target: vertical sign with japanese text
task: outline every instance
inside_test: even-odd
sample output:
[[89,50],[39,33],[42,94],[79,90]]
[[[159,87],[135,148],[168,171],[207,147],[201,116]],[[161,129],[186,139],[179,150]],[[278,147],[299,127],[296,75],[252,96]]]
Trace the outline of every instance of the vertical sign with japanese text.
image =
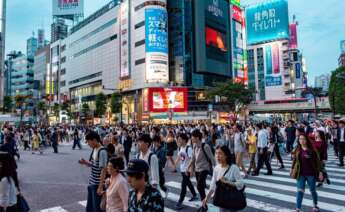
[[124,79],[130,77],[129,64],[129,25],[128,23],[129,19],[128,0],[124,0],[126,1],[123,1],[120,7],[120,21],[119,25],[120,29],[120,37],[119,35],[120,41],[120,79]]
[[167,12],[165,8],[149,8],[145,10],[145,23],[146,41],[145,39],[146,47],[146,80],[149,82],[169,82],[168,57],[168,21]]
[[264,42],[289,38],[289,26],[288,9],[288,5],[287,0],[273,0],[266,2],[262,3],[246,8],[246,17],[247,39],[247,43],[250,45],[256,44]]

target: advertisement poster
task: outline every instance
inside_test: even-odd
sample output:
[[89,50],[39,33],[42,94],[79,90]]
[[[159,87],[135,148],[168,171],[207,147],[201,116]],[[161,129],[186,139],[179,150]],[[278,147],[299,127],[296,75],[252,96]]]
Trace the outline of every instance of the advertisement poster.
[[188,89],[186,88],[149,88],[148,95],[150,112],[167,112],[172,110],[174,112],[186,112],[188,109]]
[[285,39],[289,39],[289,26],[288,9],[288,5],[287,0],[272,0],[272,1],[256,4],[258,5],[249,6],[246,10],[246,18],[247,40],[247,44],[251,45],[273,40]]
[[130,76],[129,69],[129,50],[130,52],[129,43],[129,32],[128,21],[129,17],[128,6],[128,0],[126,0],[121,4],[120,11],[120,16],[119,14],[120,20],[121,20],[119,25],[120,27],[120,32],[121,32],[119,37],[120,39],[120,78],[122,79],[127,78]]
[[290,23],[289,30],[290,34],[289,47],[291,49],[296,49],[298,48],[297,33],[297,24],[295,23],[291,24]]
[[150,82],[169,82],[168,59],[168,27],[167,12],[164,8],[160,9],[156,8],[145,9],[145,16],[146,46],[146,80]]
[[206,34],[206,45],[209,46],[216,48],[224,52],[228,51],[227,50],[226,37],[226,35],[210,27],[205,26]]
[[272,57],[273,69],[273,73],[276,74],[280,74],[280,50],[279,45],[278,43],[274,43],[273,45],[272,43]]
[[237,5],[235,6],[240,7],[240,0],[231,0],[231,4],[233,5]]
[[266,45],[265,49],[266,59],[266,75],[271,75],[273,73],[272,60],[272,50],[271,45]]
[[266,85],[267,87],[274,86],[278,86],[282,85],[282,76],[266,76]]
[[84,12],[84,0],[53,0],[53,16],[59,16],[78,15],[82,15]]
[[295,66],[296,75],[296,79],[300,79],[301,77],[301,64],[300,63],[296,63]]

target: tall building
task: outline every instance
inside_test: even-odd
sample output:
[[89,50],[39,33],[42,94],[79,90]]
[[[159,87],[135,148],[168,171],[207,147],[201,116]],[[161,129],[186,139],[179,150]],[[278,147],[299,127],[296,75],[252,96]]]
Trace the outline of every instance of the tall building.
[[64,19],[59,18],[55,18],[53,23],[51,25],[51,41],[52,43],[61,39],[63,39],[67,37],[68,35],[68,25],[66,24]]
[[27,50],[26,54],[28,58],[34,59],[34,57],[38,49],[38,40],[35,36],[34,38],[34,33],[33,36],[28,39],[27,40]]
[[288,8],[288,4],[287,0],[273,0],[246,7],[246,14],[247,49],[248,63],[248,85],[256,90],[256,100],[276,100],[300,97],[305,80],[305,76],[302,67],[302,56],[297,45],[297,23],[289,24]]
[[34,72],[34,84],[35,89],[34,98],[40,100],[46,99],[47,95],[46,94],[46,90],[48,77],[47,77],[50,71],[50,47],[48,44],[47,46],[40,48],[36,53],[34,59],[34,64],[33,68]]
[[339,57],[338,62],[339,67],[345,67],[345,40],[342,40],[340,43],[340,49],[341,53]]
[[45,30],[43,29],[38,29],[38,37],[37,35],[38,43],[38,49],[42,48],[49,44],[49,41],[45,39]]
[[315,82],[314,87],[322,88],[322,91],[327,92],[329,88],[330,78],[330,74],[322,74],[322,75],[315,77]]
[[11,96],[12,94],[11,86],[11,82],[12,78],[11,75],[13,71],[13,60],[23,55],[21,52],[11,51],[7,56],[7,58],[5,62],[4,80],[4,96]]
[[5,51],[5,44],[6,26],[6,0],[0,0],[0,105],[2,105],[4,93],[4,69]]

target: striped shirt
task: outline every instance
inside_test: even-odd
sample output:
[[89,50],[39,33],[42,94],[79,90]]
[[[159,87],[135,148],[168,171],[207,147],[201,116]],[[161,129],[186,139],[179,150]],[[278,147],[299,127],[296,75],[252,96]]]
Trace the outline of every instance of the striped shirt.
[[99,185],[100,181],[100,178],[102,170],[107,165],[108,157],[106,149],[103,147],[99,147],[98,149],[94,149],[91,154],[90,158],[90,162],[92,163],[91,169],[91,173],[89,177],[89,185]]

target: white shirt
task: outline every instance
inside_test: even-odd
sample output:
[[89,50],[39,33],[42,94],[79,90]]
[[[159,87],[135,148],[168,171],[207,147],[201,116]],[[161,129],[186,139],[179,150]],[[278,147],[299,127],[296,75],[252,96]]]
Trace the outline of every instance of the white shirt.
[[267,135],[266,130],[262,129],[260,131],[259,129],[258,136],[258,142],[257,147],[260,148],[264,148],[268,146],[268,133]]
[[187,146],[183,147],[181,147],[178,153],[178,155],[180,158],[180,171],[181,173],[186,172],[189,164],[192,157],[193,151],[193,149],[190,145],[188,148],[188,153],[187,150]]
[[345,128],[340,128],[340,142],[345,142],[344,138]]
[[228,168],[229,167],[224,167],[224,168],[219,164],[217,165],[216,165],[213,171],[213,174],[210,186],[210,190],[215,190],[217,181],[220,180],[223,176],[227,179],[225,180],[235,183],[237,189],[240,190],[243,188],[244,184],[239,168],[237,165],[233,164],[230,168],[226,175],[224,176],[224,174]]
[[159,181],[159,165],[157,156],[154,153],[151,157],[150,162],[147,160],[149,160],[149,156],[151,152],[149,149],[145,155],[141,152],[140,151],[139,158],[140,159],[146,161],[147,163],[150,167],[149,176],[151,184],[152,185],[158,185]]
[[10,207],[16,204],[17,202],[17,189],[15,185],[14,181],[10,176],[10,180],[9,182],[7,177],[3,177],[0,182],[0,206],[5,208]]

